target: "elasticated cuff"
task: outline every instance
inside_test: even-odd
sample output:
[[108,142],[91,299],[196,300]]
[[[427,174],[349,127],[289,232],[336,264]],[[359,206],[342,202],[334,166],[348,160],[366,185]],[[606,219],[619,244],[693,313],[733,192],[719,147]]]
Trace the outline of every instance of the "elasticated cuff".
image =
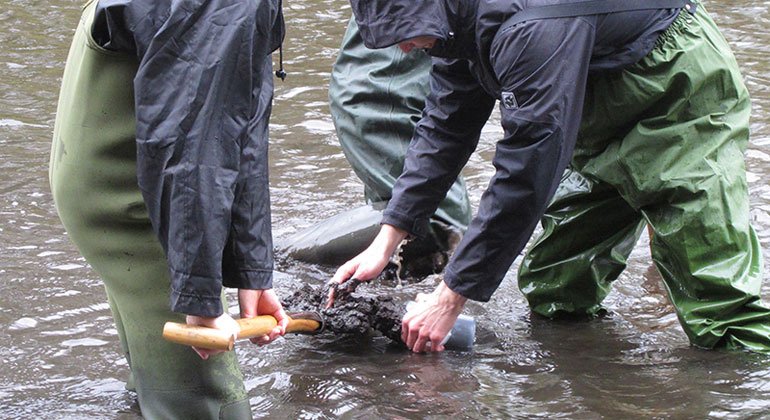
[[203,317],[217,317],[223,314],[223,312],[221,296],[202,296],[197,294],[183,293],[172,288],[170,300],[170,309],[174,312]]
[[406,231],[412,235],[421,238],[425,237],[428,233],[429,222],[430,218],[421,218],[415,219],[404,214],[391,209],[386,209],[383,213],[382,223],[391,225]]
[[271,289],[273,285],[273,270],[261,269],[259,270],[247,270],[235,272],[225,277],[222,284],[227,287],[242,289],[262,290]]
[[465,281],[460,279],[448,266],[444,274],[444,281],[448,288],[462,296],[468,299],[481,302],[487,302],[489,301],[494,290],[489,291],[487,290],[479,290],[483,288],[477,282],[471,281]]

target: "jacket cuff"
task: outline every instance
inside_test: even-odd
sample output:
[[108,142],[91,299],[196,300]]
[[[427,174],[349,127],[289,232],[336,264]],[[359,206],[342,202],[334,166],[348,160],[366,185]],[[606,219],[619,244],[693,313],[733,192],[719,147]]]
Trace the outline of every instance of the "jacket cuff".
[[240,271],[234,272],[224,277],[223,284],[226,287],[242,289],[262,290],[271,289],[273,285],[273,270],[250,270],[248,271]]
[[207,276],[199,276],[170,269],[171,283],[170,309],[175,312],[204,317],[215,317],[219,316],[223,313],[222,300],[222,283],[220,279],[214,278]]
[[170,309],[174,312],[203,317],[217,317],[223,314],[222,301],[221,296],[204,296],[192,293],[185,293],[172,289],[170,300]]
[[468,299],[481,302],[487,302],[489,301],[494,290],[489,291],[479,286],[478,282],[468,281],[462,281],[448,266],[444,274],[444,281],[448,288],[453,291]]
[[430,218],[419,218],[415,219],[395,210],[389,208],[384,211],[381,223],[391,225],[406,231],[412,235],[421,238],[425,237],[428,233],[429,224]]

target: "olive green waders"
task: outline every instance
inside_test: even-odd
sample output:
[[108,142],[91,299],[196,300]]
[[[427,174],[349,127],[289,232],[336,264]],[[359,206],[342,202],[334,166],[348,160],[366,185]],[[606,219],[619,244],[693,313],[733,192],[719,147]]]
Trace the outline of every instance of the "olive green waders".
[[70,50],[63,78],[54,133],[50,171],[50,183],[59,215],[73,242],[103,281],[123,349],[128,360],[143,416],[148,419],[251,419],[250,407],[234,351],[201,360],[191,348],[167,342],[161,338],[163,323],[170,320],[184,323],[184,315],[171,312],[169,308],[170,281],[165,256],[152,228],[137,184],[133,80],[137,66],[136,57],[106,51],[97,46],[89,36],[96,1],[92,1],[85,8]]
[[[379,230],[382,212],[391,196],[393,187],[403,168],[404,160],[415,126],[421,117],[425,99],[429,91],[430,57],[421,51],[405,54],[396,46],[375,50],[366,48],[360,35],[355,19],[351,18],[332,72],[329,91],[331,113],[339,140],[346,157],[356,174],[364,183],[366,205],[344,212],[279,241],[277,246],[294,259],[315,264],[340,265],[362,251],[371,243]],[[409,242],[399,254],[406,261],[413,262],[420,275],[443,267],[433,267],[426,262],[437,260],[427,256],[450,252],[456,244],[460,233],[465,231],[471,219],[471,210],[463,178],[458,177],[432,219],[428,236],[419,240]]]
[[[369,203],[389,200],[396,180],[403,170],[404,160],[415,126],[421,117],[425,98],[430,90],[429,83],[430,57],[422,51],[416,50],[406,55],[396,46],[375,50],[366,48],[360,35],[355,19],[351,18],[343,39],[339,55],[332,71],[329,92],[331,112],[339,140],[346,157],[356,174],[365,183],[365,198]],[[464,232],[470,222],[471,210],[463,179],[459,176],[436,212],[436,217]]]
[[760,303],[763,262],[756,234],[749,223],[749,200],[743,156],[748,143],[750,106],[748,94],[731,50],[702,5],[698,5],[695,16],[682,12],[644,60],[620,72],[593,75],[589,80],[581,129],[571,165],[542,221],[544,230],[528,252],[520,267],[519,284],[534,312],[547,316],[597,314],[613,282],[625,267],[627,259],[647,222],[652,227],[652,258],[663,279],[682,326],[692,344],[703,347],[746,348],[758,351],[770,351],[770,311]]

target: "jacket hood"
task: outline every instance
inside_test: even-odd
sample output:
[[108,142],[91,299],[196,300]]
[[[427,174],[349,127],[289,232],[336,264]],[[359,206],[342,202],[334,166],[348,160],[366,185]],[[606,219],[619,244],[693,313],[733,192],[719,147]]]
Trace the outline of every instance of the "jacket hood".
[[350,0],[353,10],[364,44],[371,49],[385,48],[415,37],[424,36],[431,36],[443,41],[451,37],[451,30],[445,4],[440,0]]

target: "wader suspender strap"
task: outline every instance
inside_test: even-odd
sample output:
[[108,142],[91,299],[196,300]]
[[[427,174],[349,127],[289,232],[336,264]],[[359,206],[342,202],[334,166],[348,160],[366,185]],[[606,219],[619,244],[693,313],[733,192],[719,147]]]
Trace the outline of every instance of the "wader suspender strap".
[[658,9],[683,8],[692,14],[695,12],[696,6],[695,0],[652,0],[642,1],[600,0],[585,1],[534,7],[521,10],[503,23],[499,31],[503,31],[517,24],[527,20],[582,16],[641,10]]

